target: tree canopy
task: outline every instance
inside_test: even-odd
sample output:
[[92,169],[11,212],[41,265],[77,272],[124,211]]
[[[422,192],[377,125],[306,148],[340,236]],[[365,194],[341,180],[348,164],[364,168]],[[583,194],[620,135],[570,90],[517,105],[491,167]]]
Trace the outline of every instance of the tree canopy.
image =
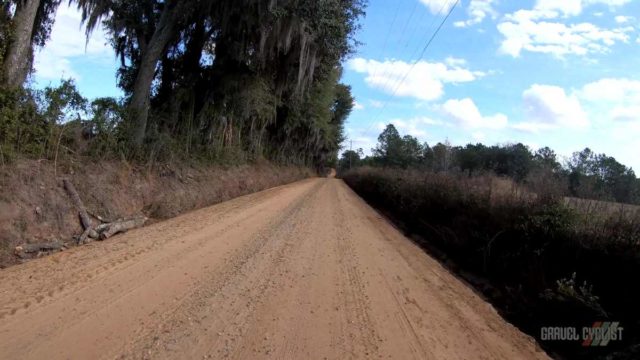
[[[215,157],[223,153],[234,153],[244,158],[265,156],[275,160],[313,165],[320,167],[335,163],[339,146],[343,139],[342,127],[353,106],[350,88],[340,83],[342,61],[354,51],[357,44],[355,34],[366,5],[365,0],[136,0],[71,0],[81,11],[88,36],[100,24],[106,29],[111,44],[120,60],[118,82],[125,94],[124,107],[117,125],[120,141],[126,141],[136,153],[148,153],[152,148]],[[2,16],[10,21],[0,31],[4,40],[0,54],[13,54],[20,44],[32,55],[34,47],[45,44],[53,19],[51,12],[61,2],[52,0],[14,0],[2,6]],[[8,82],[8,72],[4,70],[2,86],[6,89],[24,84],[24,80]],[[30,42],[15,34],[21,23],[30,35]],[[38,22],[20,21],[22,15],[36,16]],[[35,14],[28,13],[28,8],[37,10]]]

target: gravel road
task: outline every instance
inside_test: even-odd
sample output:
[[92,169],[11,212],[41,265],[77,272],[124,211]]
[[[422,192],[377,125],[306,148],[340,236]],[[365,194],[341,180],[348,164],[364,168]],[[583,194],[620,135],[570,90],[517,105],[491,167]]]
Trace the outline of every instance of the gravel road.
[[360,199],[341,180],[315,178],[265,191],[196,211],[101,242],[97,242],[0,271],[0,357],[4,359],[96,359],[100,358],[199,359],[264,359],[496,359],[547,358],[534,341],[503,320],[489,304],[410,241]]

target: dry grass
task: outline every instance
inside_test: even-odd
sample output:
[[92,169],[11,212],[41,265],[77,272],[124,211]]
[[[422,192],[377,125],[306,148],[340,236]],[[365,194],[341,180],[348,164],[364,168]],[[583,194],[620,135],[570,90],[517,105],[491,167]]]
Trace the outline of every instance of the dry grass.
[[144,214],[153,220],[166,219],[188,211],[228,200],[232,198],[313,176],[309,169],[298,167],[281,167],[266,163],[225,168],[221,167],[190,166],[177,164],[157,166],[151,169],[122,162],[110,162],[88,163],[78,159],[70,159],[62,163],[58,163],[57,174],[51,161],[20,160],[0,168],[0,268],[18,262],[12,252],[16,245],[54,239],[69,241],[81,232],[77,215],[61,185],[61,177],[71,178],[89,211],[104,217],[113,219]]
[[616,217],[622,219],[640,219],[640,206],[634,205],[611,202],[576,198],[568,197],[564,197],[564,203],[578,212],[592,217]]
[[[622,350],[620,358],[636,358],[632,345],[640,342],[640,288],[632,285],[640,270],[640,218],[636,217],[638,208],[617,204],[564,199],[555,192],[533,194],[511,182],[490,176],[468,178],[449,174],[393,169],[361,168],[343,175],[344,180],[366,200],[387,214],[401,227],[415,236],[417,242],[440,258],[487,296],[505,317],[533,336],[539,336],[541,326],[588,326],[596,320],[621,321],[625,327],[625,340],[600,351],[599,356]],[[594,350],[582,348],[579,343],[542,343],[550,349],[571,358],[590,358]],[[567,279],[575,279],[576,287],[568,286]]]

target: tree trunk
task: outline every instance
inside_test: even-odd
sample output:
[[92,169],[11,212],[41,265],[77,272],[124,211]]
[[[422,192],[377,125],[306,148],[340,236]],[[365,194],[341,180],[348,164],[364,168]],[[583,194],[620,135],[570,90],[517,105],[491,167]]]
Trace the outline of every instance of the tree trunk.
[[23,244],[15,248],[15,254],[26,253],[34,253],[42,251],[54,251],[63,249],[66,245],[57,241],[42,243],[28,244]]
[[20,87],[25,81],[31,69],[33,61],[33,53],[32,40],[35,20],[37,15],[41,0],[26,0],[20,5],[18,5],[13,18],[13,35],[11,39],[3,66],[3,83],[9,87]]
[[178,1],[168,1],[157,26],[145,50],[142,54],[142,58],[134,84],[133,93],[129,107],[134,118],[133,143],[138,146],[142,145],[145,137],[147,124],[150,101],[151,87],[155,74],[157,65],[163,54],[168,43],[174,34],[180,6],[176,4]]
[[63,179],[63,184],[65,189],[72,200],[79,214],[79,215],[83,229],[89,229],[93,227],[92,222],[84,205],[76,189],[71,181],[67,179]]
[[78,243],[81,244],[88,242],[89,238],[94,239],[98,237],[98,233],[94,229],[93,224],[85,207],[80,197],[71,181],[67,179],[63,179],[63,184],[65,189],[69,195],[78,211],[82,226],[85,231],[83,233],[78,240]]
[[135,228],[142,227],[148,219],[145,217],[134,219],[119,221],[108,224],[104,224],[99,227],[100,231],[100,239],[104,240],[118,233],[127,231]]

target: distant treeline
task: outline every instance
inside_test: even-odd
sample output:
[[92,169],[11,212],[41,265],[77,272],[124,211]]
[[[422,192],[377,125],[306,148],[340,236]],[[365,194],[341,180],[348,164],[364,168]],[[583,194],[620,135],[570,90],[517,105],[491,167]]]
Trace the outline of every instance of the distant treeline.
[[422,144],[414,137],[407,135],[402,137],[393,125],[388,125],[378,138],[378,143],[371,156],[364,157],[362,149],[345,151],[339,161],[339,169],[344,170],[361,166],[390,167],[409,169],[422,169],[437,172],[458,172],[471,176],[486,172],[508,177],[519,183],[525,184],[533,191],[539,193],[570,196],[634,204],[640,204],[640,182],[633,170],[618,162],[615,158],[602,154],[596,154],[588,148],[574,153],[572,157],[562,164],[553,150],[547,147],[541,148],[534,152],[528,147],[520,143],[515,144],[486,146],[482,144],[469,144],[465,146],[452,146],[447,142],[438,144],[432,147],[426,143]]
[[102,156],[122,156],[146,159],[179,158],[201,158],[217,160],[223,157],[238,161],[261,157],[280,162],[312,165],[319,168],[335,165],[342,136],[343,124],[354,105],[349,87],[340,83],[342,61],[353,52],[357,44],[354,35],[366,4],[366,0],[165,0],[70,0],[70,4],[80,9],[88,36],[97,26],[102,25],[121,64],[116,77],[125,95],[123,99],[97,99],[92,104],[76,91],[73,81],[65,81],[58,87],[37,91],[23,87],[32,69],[34,50],[45,45],[48,41],[60,0],[10,0],[0,3],[0,158],[4,162],[15,153],[39,156],[89,150]]

